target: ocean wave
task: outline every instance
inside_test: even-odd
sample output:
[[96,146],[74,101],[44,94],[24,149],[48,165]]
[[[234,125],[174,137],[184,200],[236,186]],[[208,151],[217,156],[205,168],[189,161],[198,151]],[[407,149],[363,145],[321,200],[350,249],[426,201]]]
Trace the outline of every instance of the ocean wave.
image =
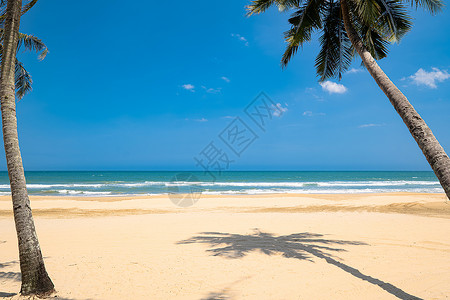
[[209,195],[247,195],[270,194],[345,194],[368,193],[375,193],[398,192],[425,193],[440,193],[444,192],[442,188],[416,188],[407,190],[403,189],[372,189],[369,188],[365,189],[311,189],[307,190],[291,189],[258,189],[236,190],[212,191],[203,191],[202,194]]
[[[122,188],[134,188],[156,186],[166,187],[181,186],[223,187],[270,187],[299,188],[322,187],[363,187],[368,186],[372,187],[395,186],[440,186],[438,181],[393,180],[391,181],[322,181],[300,182],[188,182],[184,181],[172,182],[155,181],[133,182],[119,182],[97,183],[71,183],[64,184],[60,183],[50,184],[27,184],[27,188],[34,190],[44,189],[67,188],[84,188],[95,189]],[[10,184],[0,184],[0,189],[10,189]]]
[[155,186],[159,185],[164,186],[168,182],[152,181],[145,181],[145,182],[127,183],[117,183],[112,186],[123,187],[140,187],[151,186]]
[[221,186],[228,187],[226,186],[241,187],[309,187],[313,186],[322,187],[348,187],[353,186],[357,187],[372,186],[395,186],[418,185],[434,185],[438,186],[440,182],[436,181],[413,181],[399,180],[397,181],[334,181],[326,182],[322,181],[312,182],[188,182],[184,181],[174,182],[169,182],[164,185],[169,186]]
[[[246,181],[214,182],[201,181],[195,182],[179,181],[175,182],[161,181],[119,181],[109,181],[62,183],[33,183],[27,184],[31,195],[54,195],[65,196],[78,195],[82,196],[143,195],[158,195],[165,194],[170,191],[172,187],[179,187],[180,193],[186,192],[186,187],[193,187],[203,190],[204,194],[218,195],[223,194],[266,194],[299,193],[307,194],[322,193],[366,193],[399,192],[443,193],[443,190],[437,180],[411,180],[409,176],[403,180],[388,180],[387,178],[378,180],[374,176],[366,180],[355,180],[305,181],[285,181],[292,178],[287,178],[280,182],[257,181]],[[0,184],[0,195],[10,195],[10,184]]]
[[[142,182],[120,182],[98,183],[76,183],[64,184],[60,183],[50,184],[27,184],[27,188],[32,189],[40,189],[63,188],[94,188],[117,187],[137,187],[154,186],[159,185],[164,186],[168,182],[154,181],[146,181]],[[0,184],[0,189],[9,189],[11,185],[7,184]]]
[[112,192],[108,191],[97,192],[89,191],[70,190],[56,190],[56,192],[60,194],[73,195],[82,195],[99,196],[103,196],[112,195]]

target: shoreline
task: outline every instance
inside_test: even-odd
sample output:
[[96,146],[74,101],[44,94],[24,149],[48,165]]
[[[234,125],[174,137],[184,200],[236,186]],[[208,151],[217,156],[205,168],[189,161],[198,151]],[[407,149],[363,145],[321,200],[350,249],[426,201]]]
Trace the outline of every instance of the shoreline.
[[[350,193],[275,193],[253,194],[205,194],[201,193],[201,198],[221,198],[236,197],[263,198],[284,197],[309,197],[320,196],[318,197],[327,196],[365,196],[369,195],[374,196],[390,195],[395,196],[420,195],[445,196],[445,193],[433,193],[400,191],[402,192],[372,192]],[[111,195],[108,196],[104,195],[99,196],[91,195],[42,195],[29,195],[29,199],[41,199],[39,200],[57,198],[74,200],[89,199],[97,200],[108,198],[112,198],[121,199],[117,201],[136,199],[168,198],[169,193],[164,194],[154,194],[150,195],[146,194],[140,195],[141,194]],[[0,195],[0,201],[11,200],[11,195]],[[187,194],[178,194],[182,196]]]

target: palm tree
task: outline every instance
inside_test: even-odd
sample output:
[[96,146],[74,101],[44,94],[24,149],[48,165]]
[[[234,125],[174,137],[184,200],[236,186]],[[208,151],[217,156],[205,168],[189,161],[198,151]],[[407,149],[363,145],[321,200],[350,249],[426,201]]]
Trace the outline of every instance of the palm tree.
[[280,11],[293,10],[293,14],[288,21],[292,27],[285,32],[286,50],[282,57],[281,64],[285,68],[292,57],[303,44],[311,39],[313,33],[317,31],[321,32],[320,40],[321,48],[315,62],[316,69],[321,81],[334,77],[341,79],[343,74],[349,67],[356,53],[360,56],[365,67],[388,98],[414,138],[440,182],[448,198],[450,199],[450,160],[430,129],[406,98],[377,64],[376,60],[386,57],[388,52],[387,47],[390,42],[398,42],[412,27],[411,17],[407,14],[407,3],[414,7],[421,7],[433,14],[441,11],[444,5],[441,0],[254,0],[247,8],[249,15],[262,13],[272,6],[277,6]]
[[[20,16],[35,4],[37,0],[32,0],[22,8],[22,0],[8,0],[5,12],[4,7],[5,1],[1,1],[0,5],[3,9],[0,19],[2,30],[1,40],[2,44],[1,59],[0,94],[3,135],[8,173],[10,181],[15,222],[18,240],[20,264],[22,279],[21,294],[26,295],[35,294],[40,295],[49,294],[54,290],[54,286],[46,271],[42,255],[36,233],[28,196],[18,138],[15,99],[16,83],[31,83],[29,75],[20,63],[16,63],[16,53],[19,46],[23,45],[29,49],[32,41],[19,33]],[[18,86],[17,93],[19,97],[29,90],[31,85]],[[45,54],[47,49],[34,46],[37,51]]]
[[[15,61],[15,81],[16,95],[20,100],[26,94],[32,90],[32,81],[31,76],[22,63],[16,58]],[[39,54],[39,60],[43,60],[48,53],[48,49],[41,39],[35,36],[29,34],[19,33],[18,39],[19,39],[17,50],[20,50],[23,46],[26,50],[33,51]],[[6,15],[6,11],[5,7],[6,5],[5,1],[1,1],[0,6],[0,11],[4,12],[0,16],[0,38],[4,37],[3,36],[3,31],[4,23]],[[27,12],[33,7],[37,0],[32,0],[27,4],[23,7],[21,15],[25,14]],[[3,43],[0,43],[0,61],[1,59],[1,54],[3,50]]]

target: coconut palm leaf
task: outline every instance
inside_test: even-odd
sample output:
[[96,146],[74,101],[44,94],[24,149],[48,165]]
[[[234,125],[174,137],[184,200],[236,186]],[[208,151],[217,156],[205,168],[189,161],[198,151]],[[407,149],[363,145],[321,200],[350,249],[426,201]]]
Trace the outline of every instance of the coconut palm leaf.
[[264,12],[269,8],[274,5],[276,5],[280,11],[284,11],[288,9],[298,7],[302,1],[300,0],[253,0],[250,5],[246,6],[247,12],[247,16],[250,16],[254,14],[259,14]]
[[327,10],[324,13],[324,18],[323,33],[319,39],[321,47],[315,62],[316,69],[321,81],[334,77],[342,78],[342,74],[348,69],[354,56],[354,51],[350,41],[347,36],[341,16],[340,4],[332,1],[329,1]]
[[433,15],[441,11],[443,11],[442,10],[444,6],[444,2],[441,0],[408,0],[404,2],[408,2],[412,5],[411,6],[416,8],[421,7],[429,11]]
[[45,57],[48,53],[48,49],[46,45],[42,42],[42,40],[32,35],[21,33],[19,33],[19,39],[18,48],[19,50],[21,46],[24,46],[27,50],[32,51],[36,51],[36,53],[39,53],[39,60],[41,60],[45,58]]
[[351,0],[347,2],[351,8],[351,11],[354,15],[356,20],[362,23],[367,24],[371,23],[375,20],[380,16],[380,5],[379,1],[373,0]]
[[322,7],[324,6],[325,0],[308,0],[303,6],[296,10],[288,21],[292,25],[290,30],[289,30],[284,33],[287,46],[281,60],[282,67],[286,67],[292,57],[297,51],[299,46],[301,46],[305,42],[310,41],[312,33],[316,30],[322,28],[321,13]]
[[28,72],[24,67],[22,63],[16,59],[15,70],[15,80],[16,94],[19,99],[22,99],[24,95],[32,90],[32,80],[31,76]]
[[[262,13],[272,6],[276,6],[282,11],[293,8],[294,12],[289,21],[291,28],[284,33],[284,38],[287,44],[281,60],[282,67],[286,67],[303,43],[311,40],[313,33],[318,30],[323,31],[319,38],[321,46],[319,53],[316,59],[316,69],[321,80],[333,77],[341,78],[343,73],[349,66],[355,54],[355,51],[348,38],[344,27],[340,10],[340,0],[253,0],[247,7],[247,15]],[[410,4],[414,7],[422,7],[432,13],[440,11],[443,6],[442,0],[347,0],[352,24],[364,45],[375,59],[383,59],[388,53],[388,47],[391,42],[397,42],[412,28],[412,20],[407,11],[406,5]]]
[[377,31],[372,28],[368,26],[361,26],[361,37],[364,44],[367,49],[376,60],[382,59],[387,56],[388,52],[388,48],[389,42],[380,35]]
[[[15,80],[16,96],[20,99],[22,99],[24,95],[32,90],[32,81],[31,76],[28,71],[24,68],[23,64],[19,61],[18,61],[16,57],[15,64]],[[3,47],[0,43],[0,64],[1,64],[3,49]]]
[[37,2],[39,0],[32,0],[27,3],[28,4],[23,5],[21,14],[23,15],[24,14],[30,10]]
[[378,32],[383,35],[384,38],[391,42],[398,42],[412,27],[412,23],[411,18],[408,14],[406,8],[404,4],[398,1],[394,0],[378,0],[382,5],[380,11],[380,17],[375,21],[374,28],[377,28]]

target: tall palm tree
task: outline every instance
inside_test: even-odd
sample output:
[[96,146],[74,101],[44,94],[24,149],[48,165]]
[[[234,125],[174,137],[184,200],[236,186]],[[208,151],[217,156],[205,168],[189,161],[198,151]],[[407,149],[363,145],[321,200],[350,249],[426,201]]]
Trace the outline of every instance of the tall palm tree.
[[285,32],[286,50],[282,57],[282,66],[286,67],[292,57],[303,44],[311,39],[313,33],[317,31],[321,32],[320,40],[321,48],[315,62],[316,69],[321,81],[334,77],[341,79],[343,74],[349,67],[356,53],[360,56],[364,65],[389,100],[408,128],[440,182],[448,198],[450,199],[450,160],[430,129],[404,95],[393,83],[378,65],[376,60],[386,57],[388,52],[387,47],[390,42],[397,42],[412,28],[411,18],[408,14],[406,5],[409,4],[414,7],[421,7],[433,14],[441,11],[444,5],[441,0],[253,0],[247,8],[249,15],[262,13],[272,6],[277,6],[280,11],[293,10],[293,14],[288,21],[292,27]]
[[[21,35],[19,32],[20,18],[24,10],[28,10],[27,5],[33,5],[37,0],[31,1],[22,8],[22,0],[7,0],[6,10],[0,19],[2,30],[1,40],[2,44],[1,58],[0,91],[2,126],[8,173],[10,181],[15,222],[18,240],[20,264],[22,277],[21,294],[26,295],[35,294],[39,295],[48,294],[54,290],[54,286],[46,271],[33,220],[26,185],[22,160],[19,147],[15,101],[16,82],[30,82],[28,78],[21,78],[16,74],[26,74],[19,71],[23,69],[22,64],[16,62],[16,56],[17,48],[22,44],[29,48],[24,38],[20,44]],[[18,96],[22,95],[29,88],[25,87],[17,90]],[[4,7],[5,1],[1,1],[0,6]]]

